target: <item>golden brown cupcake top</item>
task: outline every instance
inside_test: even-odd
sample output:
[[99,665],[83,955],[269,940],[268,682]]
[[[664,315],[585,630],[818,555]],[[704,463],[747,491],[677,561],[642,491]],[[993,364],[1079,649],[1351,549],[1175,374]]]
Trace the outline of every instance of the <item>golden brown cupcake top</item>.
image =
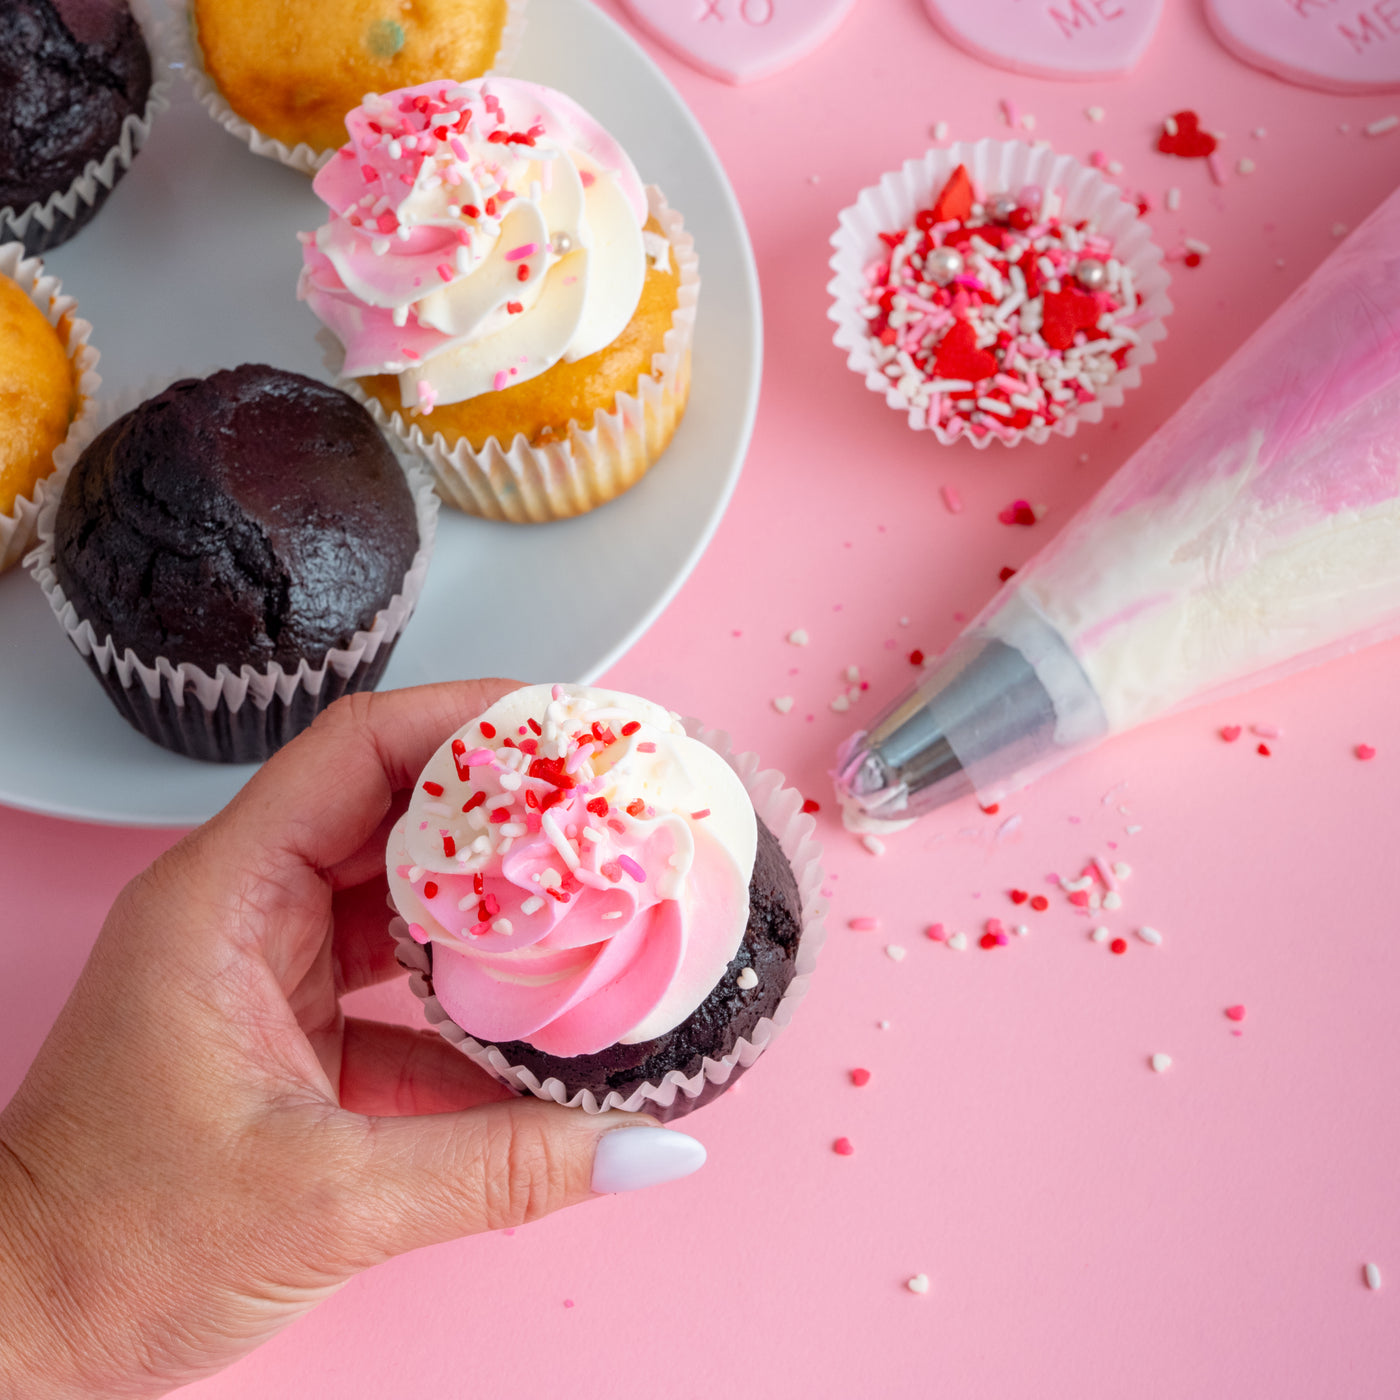
[[54,471],[52,453],[66,437],[76,404],[74,375],[62,337],[21,288],[8,277],[0,276],[0,514],[12,514],[17,497],[31,495],[37,482]]

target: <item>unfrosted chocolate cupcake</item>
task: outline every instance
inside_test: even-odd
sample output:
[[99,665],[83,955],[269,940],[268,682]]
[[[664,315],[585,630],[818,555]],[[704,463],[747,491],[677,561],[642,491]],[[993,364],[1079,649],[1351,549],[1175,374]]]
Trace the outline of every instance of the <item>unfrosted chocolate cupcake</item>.
[[[75,464],[51,525],[52,581],[69,609],[112,654],[107,665],[95,651],[84,653],[112,699],[135,726],[167,747],[202,758],[241,761],[266,757],[340,694],[375,685],[392,650],[392,635],[367,649],[363,639],[392,605],[407,619],[402,601],[416,567],[420,583],[431,532],[400,465],[366,411],[343,393],[314,380],[261,365],[246,365],[199,380],[181,380],[118,419],[93,441]],[[165,679],[156,698],[114,662],[128,653]]]
[[121,147],[127,118],[145,119],[153,85],[152,60],[140,27],[122,0],[5,0],[0,6],[0,237],[20,237],[30,255],[65,242],[91,219],[129,163],[118,155],[111,162],[111,179],[95,181],[91,198],[75,198],[72,211],[56,210],[49,226],[32,215],[21,232],[13,226],[29,206],[45,206],[55,195],[63,195],[83,176],[90,162],[103,162]]

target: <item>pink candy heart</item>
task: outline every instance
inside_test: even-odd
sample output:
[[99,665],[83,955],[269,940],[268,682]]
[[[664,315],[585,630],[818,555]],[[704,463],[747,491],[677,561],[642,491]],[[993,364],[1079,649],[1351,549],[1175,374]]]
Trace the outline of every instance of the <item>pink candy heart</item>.
[[1210,26],[1221,43],[1241,59],[1303,86],[1334,92],[1372,92],[1400,89],[1400,11],[1388,0],[1358,0],[1341,6],[1326,0],[1206,0],[1205,7]]
[[1144,53],[1157,26],[1164,0],[992,0],[923,0],[930,17],[948,36],[985,62],[1017,72],[1046,77],[1079,80],[1120,76],[1132,69]]
[[850,10],[856,0],[621,0],[622,6],[640,28],[692,66],[713,77],[735,84],[753,81],[795,63],[829,38]]

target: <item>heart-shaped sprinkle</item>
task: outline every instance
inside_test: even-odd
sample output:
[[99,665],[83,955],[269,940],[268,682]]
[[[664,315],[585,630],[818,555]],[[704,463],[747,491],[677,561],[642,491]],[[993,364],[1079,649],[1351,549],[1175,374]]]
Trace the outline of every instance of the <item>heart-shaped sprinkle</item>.
[[955,932],[947,937],[946,943],[949,948],[960,952],[965,950],[968,946],[968,940],[966,934],[959,932]]
[[906,1283],[907,1289],[912,1293],[919,1295],[927,1294],[930,1287],[930,1281],[927,1273],[919,1273],[909,1278]]
[[969,322],[959,320],[944,336],[939,346],[934,365],[934,377],[941,379],[970,382],[975,385],[997,373],[997,360],[991,352],[977,348],[975,331]]
[[1357,759],[1363,761],[1368,761],[1374,758],[1376,754],[1376,750],[1372,745],[1362,743],[1356,746],[1354,751]]
[[868,1069],[862,1068],[855,1068],[848,1073],[852,1084],[857,1087],[862,1087],[869,1083],[871,1078],[871,1073]]
[[1158,1073],[1163,1073],[1171,1068],[1173,1062],[1171,1056],[1164,1053],[1159,1052],[1152,1055],[1150,1062],[1152,1070]]
[[1128,73],[1142,56],[1152,38],[1163,9],[1162,0],[1054,0],[1050,3],[1025,4],[1022,0],[925,0],[925,7],[932,21],[956,42],[983,61],[1002,68],[1043,77],[1078,80],[1115,77]]
[[773,707],[779,714],[787,714],[792,710],[794,703],[794,697],[785,695],[776,697],[772,700]]
[[925,931],[926,935],[930,940],[937,941],[943,941],[946,937],[946,931],[944,925],[940,922],[936,922],[928,926]]
[[1232,743],[1236,741],[1241,737],[1242,731],[1242,727],[1238,725],[1229,725],[1221,728],[1219,732],[1222,740],[1228,743]]
[[1303,86],[1334,92],[1372,92],[1400,90],[1400,47],[1390,5],[1361,3],[1338,7],[1320,0],[1292,0],[1284,7],[1272,0],[1206,0],[1205,8],[1210,27],[1222,44],[1244,61]]
[[1096,297],[1073,287],[1066,287],[1057,292],[1048,292],[1043,295],[1043,316],[1042,337],[1052,349],[1065,350],[1073,345],[1076,331],[1094,331],[1101,313]]
[[903,946],[890,944],[886,946],[885,951],[888,957],[895,962],[900,962],[906,957],[906,950]]
[[1215,136],[1200,127],[1198,114],[1190,110],[1182,110],[1165,119],[1157,144],[1158,151],[1183,158],[1206,158],[1215,152],[1218,142]]
[[832,1145],[832,1149],[837,1155],[848,1156],[854,1154],[854,1148],[849,1138],[843,1136],[836,1139]]
[[1083,909],[1088,908],[1090,897],[1088,892],[1081,890],[1071,892],[1068,896],[1068,902],[1078,908]]
[[800,60],[831,36],[854,4],[854,0],[685,0],[622,0],[623,8],[641,28],[690,65],[715,78],[734,84],[749,82],[778,71]]
[[1026,903],[1029,897],[1027,891],[1016,889],[1010,890],[1010,898],[1013,903],[1018,905]]
[[1242,1022],[1246,1016],[1246,1009],[1244,1005],[1240,1004],[1236,1004],[1225,1008],[1225,1014],[1227,1018],[1234,1022]]
[[1009,526],[1013,525],[1030,526],[1035,524],[1038,518],[1030,503],[1022,499],[1018,499],[998,513],[998,518],[1001,523]]

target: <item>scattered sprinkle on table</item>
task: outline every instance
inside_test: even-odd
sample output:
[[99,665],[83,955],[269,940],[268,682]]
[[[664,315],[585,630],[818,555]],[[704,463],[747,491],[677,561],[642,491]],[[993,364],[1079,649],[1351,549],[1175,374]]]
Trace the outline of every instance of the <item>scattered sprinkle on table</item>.
[[836,1155],[847,1156],[853,1155],[854,1151],[854,1147],[849,1138],[843,1136],[837,1138],[832,1145],[832,1150]]
[[878,856],[885,854],[885,845],[878,837],[867,833],[861,837],[861,844],[871,855]]
[[946,944],[950,949],[960,952],[966,950],[968,943],[967,934],[960,932],[955,932],[947,937]]
[[1172,1067],[1172,1056],[1162,1052],[1157,1052],[1151,1056],[1150,1064],[1153,1071],[1160,1074],[1165,1072]]
[[1093,942],[1101,944],[1108,941],[1110,934],[1110,930],[1106,927],[1100,926],[1093,929],[1090,934],[1090,937]]
[[772,704],[774,710],[781,714],[788,714],[792,709],[795,702],[793,697],[789,695],[773,697]]
[[1155,928],[1148,926],[1141,926],[1136,931],[1137,937],[1143,942],[1152,946],[1160,946],[1163,942],[1163,935]]
[[1110,947],[1110,951],[1116,955],[1122,955],[1126,953],[1128,945],[1125,939],[1120,937],[1112,940]]
[[900,962],[906,957],[906,949],[899,945],[891,944],[886,946],[885,951],[888,957],[895,962]]
[[868,1084],[871,1078],[871,1072],[865,1068],[855,1068],[849,1071],[850,1082],[857,1087],[862,1087]]
[[857,916],[848,920],[848,927],[853,930],[860,931],[877,931],[881,926],[881,922],[877,916]]
[[1372,759],[1376,756],[1376,750],[1372,745],[1362,743],[1356,746],[1354,750],[1355,756],[1358,760],[1364,761],[1368,761]]
[[1241,1004],[1236,1004],[1225,1008],[1225,1014],[1227,1018],[1234,1022],[1242,1022],[1246,1017],[1246,1007]]
[[1240,738],[1243,731],[1241,725],[1228,725],[1222,727],[1219,731],[1220,738],[1227,743],[1234,743]]
[[1367,1288],[1373,1291],[1377,1291],[1381,1288],[1382,1282],[1381,1273],[1378,1265],[1373,1262],[1367,1262],[1364,1267],[1364,1277]]
[[929,925],[925,930],[926,937],[934,941],[943,941],[946,936],[945,926],[939,921]]
[[[906,1287],[908,1291],[917,1295],[927,1294],[930,1287],[930,1281],[927,1273],[919,1273],[909,1278],[906,1282]],[[1367,1266],[1370,1268],[1375,1266]]]
[[1373,137],[1385,134],[1400,126],[1400,115],[1391,114],[1370,123],[1364,128],[1367,136]]
[[787,637],[788,642],[795,646],[804,646],[808,645],[810,639],[806,630],[801,628],[791,630]]

